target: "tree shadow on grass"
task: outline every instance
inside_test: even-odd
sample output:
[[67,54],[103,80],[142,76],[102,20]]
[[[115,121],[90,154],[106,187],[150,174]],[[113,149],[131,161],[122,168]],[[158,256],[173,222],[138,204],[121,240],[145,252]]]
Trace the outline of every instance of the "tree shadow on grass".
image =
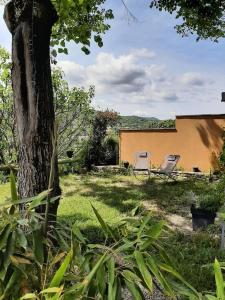
[[111,181],[107,182],[101,181],[101,178],[93,181],[89,180],[84,180],[78,190],[74,189],[64,194],[67,196],[72,196],[79,192],[79,196],[92,198],[120,211],[118,212],[125,213],[129,212],[135,207],[144,203],[150,204],[155,204],[164,211],[170,213],[177,213],[183,215],[189,214],[192,199],[188,196],[188,192],[192,191],[198,194],[205,190],[209,191],[211,188],[207,182],[203,181],[195,180],[191,178],[177,181],[176,184],[162,180],[156,177],[152,177],[148,180],[130,180],[123,177],[121,179],[118,175],[117,181],[113,176]]
[[84,215],[80,213],[76,213],[68,214],[62,213],[57,216],[57,221],[62,222],[60,223],[64,223],[70,226],[71,228],[72,226],[72,225],[78,221],[83,223],[89,220],[89,218]]

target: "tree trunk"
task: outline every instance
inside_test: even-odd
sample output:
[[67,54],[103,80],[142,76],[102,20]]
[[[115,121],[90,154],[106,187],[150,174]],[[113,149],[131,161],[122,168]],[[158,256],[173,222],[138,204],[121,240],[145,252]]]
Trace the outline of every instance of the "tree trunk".
[[[52,25],[57,21],[57,14],[50,0],[12,0],[5,6],[4,18],[8,28],[12,35],[12,78],[16,123],[18,138],[18,161],[19,165],[18,178],[18,188],[19,196],[23,198],[26,197],[34,196],[43,191],[48,189],[48,185],[53,151],[54,121],[55,122],[53,99],[49,48]],[[57,161],[55,157],[54,170],[54,177],[52,189],[52,196],[60,195]],[[49,212],[55,216],[57,212],[58,202],[51,204]],[[39,212],[43,213],[45,208],[40,206]]]

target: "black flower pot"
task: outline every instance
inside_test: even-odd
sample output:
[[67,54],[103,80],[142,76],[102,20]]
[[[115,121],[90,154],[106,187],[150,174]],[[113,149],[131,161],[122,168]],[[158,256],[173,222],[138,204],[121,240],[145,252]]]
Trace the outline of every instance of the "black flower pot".
[[193,204],[191,207],[192,219],[192,223],[193,231],[204,229],[209,225],[214,223],[216,215],[216,213],[204,209],[198,208],[196,208]]
[[124,162],[124,166],[127,170],[129,166],[129,162]]
[[73,157],[73,153],[75,153],[71,150],[70,150],[66,151],[66,153],[68,158],[72,158]]

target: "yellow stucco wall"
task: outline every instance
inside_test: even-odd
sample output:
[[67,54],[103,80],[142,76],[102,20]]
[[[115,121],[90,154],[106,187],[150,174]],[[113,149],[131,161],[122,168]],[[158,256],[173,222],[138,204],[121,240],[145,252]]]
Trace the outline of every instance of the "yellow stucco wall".
[[182,156],[177,167],[187,171],[192,171],[194,167],[198,167],[201,171],[206,172],[217,169],[218,163],[218,157],[222,149],[223,143],[223,131],[225,127],[225,115],[203,115],[199,116],[178,116],[176,119],[176,130],[132,130],[120,129],[120,161],[127,161],[131,164],[134,164],[135,151],[150,151],[151,161],[153,166],[158,167],[162,162],[165,156],[169,154],[178,154]]

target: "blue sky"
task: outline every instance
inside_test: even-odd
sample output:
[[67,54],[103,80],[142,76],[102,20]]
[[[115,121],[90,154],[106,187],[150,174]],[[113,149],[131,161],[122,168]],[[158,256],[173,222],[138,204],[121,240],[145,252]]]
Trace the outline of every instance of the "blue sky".
[[[137,19],[136,21],[128,20],[125,10],[120,0],[108,0],[106,5],[114,10],[115,18],[111,23],[111,28],[104,37],[104,46],[99,48],[93,44],[91,48],[91,54],[87,56],[81,52],[79,45],[69,44],[69,56],[59,56],[59,64],[63,69],[67,78],[71,85],[87,87],[92,84],[96,86],[96,95],[93,103],[96,108],[104,109],[109,108],[119,112],[123,115],[129,115],[152,116],[164,119],[184,114],[222,113],[225,111],[225,103],[220,103],[221,93],[225,88],[225,41],[214,43],[210,41],[201,41],[196,44],[195,37],[182,38],[174,31],[175,19],[171,15],[154,10],[148,9],[148,1],[127,0],[127,4]],[[10,50],[10,36],[1,17],[0,22],[1,33],[0,44]],[[4,7],[0,7],[0,15],[2,16]]]

